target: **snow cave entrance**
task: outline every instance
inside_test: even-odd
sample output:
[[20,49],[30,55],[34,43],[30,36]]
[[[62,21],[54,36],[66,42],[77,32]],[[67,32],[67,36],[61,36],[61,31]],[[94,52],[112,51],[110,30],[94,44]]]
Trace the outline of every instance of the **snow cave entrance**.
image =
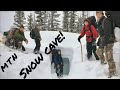
[[[56,49],[60,49],[61,51],[62,56],[64,65],[63,68],[63,75],[69,75],[71,64],[71,62],[73,58],[73,50],[70,48],[57,47]],[[52,64],[51,67],[51,72],[52,74],[55,73],[54,64]],[[50,60],[52,60],[51,54],[50,56]]]

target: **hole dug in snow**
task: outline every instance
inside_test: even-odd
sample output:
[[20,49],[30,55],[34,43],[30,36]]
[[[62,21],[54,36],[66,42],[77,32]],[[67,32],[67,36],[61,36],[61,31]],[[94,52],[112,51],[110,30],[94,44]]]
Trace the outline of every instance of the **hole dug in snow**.
[[[58,47],[55,49],[60,49],[61,51],[62,56],[64,65],[63,68],[63,75],[69,75],[71,64],[73,57],[73,50],[69,48]],[[55,73],[54,64],[52,64],[51,67],[51,72],[52,74]],[[50,53],[50,60],[52,60],[52,55]]]

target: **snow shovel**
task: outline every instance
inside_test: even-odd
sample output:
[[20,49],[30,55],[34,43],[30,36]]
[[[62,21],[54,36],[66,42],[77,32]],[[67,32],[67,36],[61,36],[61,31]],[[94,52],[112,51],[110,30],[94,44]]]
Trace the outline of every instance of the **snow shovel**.
[[81,57],[83,63],[83,55],[82,44],[80,40],[81,50]]

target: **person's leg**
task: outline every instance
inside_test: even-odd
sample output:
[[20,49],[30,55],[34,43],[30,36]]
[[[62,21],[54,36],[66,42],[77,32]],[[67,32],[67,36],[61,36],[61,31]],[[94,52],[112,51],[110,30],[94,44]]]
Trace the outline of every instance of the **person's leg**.
[[35,43],[36,45],[34,49],[34,53],[36,51],[37,47],[37,40],[35,38]]
[[18,40],[16,39],[14,40],[16,49],[18,48]]
[[92,55],[92,43],[91,42],[87,42],[87,54],[88,60]]
[[60,75],[63,75],[63,67],[64,66],[60,65]]
[[96,45],[94,45],[93,47],[92,45],[92,50],[97,61],[98,59],[99,61],[99,58],[97,54],[96,53]]
[[104,54],[104,48],[100,48],[100,46],[96,51],[96,53],[101,61],[101,64],[104,64],[105,59]]
[[22,50],[25,51],[26,51],[24,46],[22,44]]
[[18,48],[19,50],[22,46],[22,41],[18,41]]
[[34,52],[41,50],[40,49],[40,40],[39,39],[35,39],[36,46],[34,50]]
[[109,73],[109,77],[111,77],[116,74],[116,67],[113,57],[113,48],[114,44],[107,44],[109,45],[105,46],[107,57],[108,64],[109,68],[108,67]]
[[40,40],[38,38],[37,40],[36,43],[37,41],[36,45],[37,47],[37,51],[41,50],[40,49]]
[[58,77],[59,75],[59,71],[58,64],[56,64],[56,73]]

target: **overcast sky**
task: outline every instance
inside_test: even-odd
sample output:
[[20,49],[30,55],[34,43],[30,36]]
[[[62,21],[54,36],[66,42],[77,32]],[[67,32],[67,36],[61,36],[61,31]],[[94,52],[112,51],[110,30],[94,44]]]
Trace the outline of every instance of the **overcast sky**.
[[[0,11],[0,31],[8,31],[13,24],[14,23],[14,19],[15,11]],[[30,13],[34,13],[34,11],[25,11],[25,15],[26,19],[27,17]],[[59,11],[57,12],[61,14],[59,18],[60,21],[62,21],[63,16],[62,11]],[[95,15],[95,11],[89,11],[90,16]],[[79,10],[78,15],[80,12]]]

